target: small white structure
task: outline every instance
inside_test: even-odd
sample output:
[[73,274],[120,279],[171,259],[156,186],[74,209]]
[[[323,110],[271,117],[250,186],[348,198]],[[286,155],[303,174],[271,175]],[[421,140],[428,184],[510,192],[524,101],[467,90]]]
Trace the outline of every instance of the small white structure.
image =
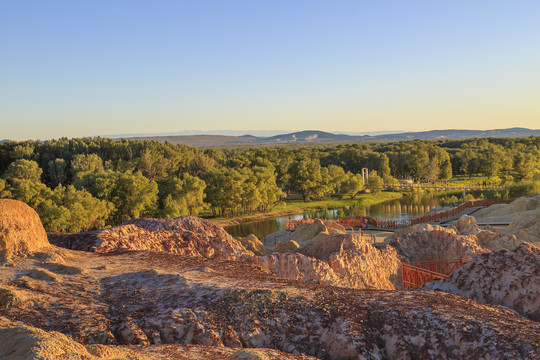
[[369,171],[368,168],[362,168],[361,172],[364,184],[367,184],[368,179],[369,175]]

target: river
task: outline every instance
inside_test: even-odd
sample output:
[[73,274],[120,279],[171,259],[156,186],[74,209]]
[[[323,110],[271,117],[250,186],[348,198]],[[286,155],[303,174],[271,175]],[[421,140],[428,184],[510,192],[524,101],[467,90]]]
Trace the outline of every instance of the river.
[[426,193],[426,194],[407,196],[400,199],[388,201],[368,206],[361,206],[350,208],[345,208],[322,211],[316,211],[302,214],[263,220],[224,227],[233,237],[246,236],[250,234],[254,234],[260,239],[269,234],[284,229],[287,220],[292,219],[312,218],[331,219],[338,219],[342,217],[367,216],[372,216],[381,219],[404,219],[422,216],[433,208],[438,207],[440,198],[452,195],[447,193]]

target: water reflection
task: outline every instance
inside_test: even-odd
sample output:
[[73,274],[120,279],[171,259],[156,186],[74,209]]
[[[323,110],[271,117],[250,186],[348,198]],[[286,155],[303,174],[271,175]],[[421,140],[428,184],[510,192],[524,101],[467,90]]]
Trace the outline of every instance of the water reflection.
[[259,239],[271,233],[284,229],[287,220],[292,219],[312,218],[331,219],[338,219],[344,217],[352,217],[371,216],[386,220],[391,219],[402,220],[421,216],[428,212],[432,209],[439,206],[439,199],[445,196],[450,196],[448,194],[427,194],[408,196],[396,200],[392,200],[377,204],[368,206],[357,206],[321,211],[316,211],[304,214],[277,218],[225,227],[225,230],[235,237],[244,236],[251,234],[256,235]]
[[243,237],[253,233],[255,235],[260,239],[269,234],[280,230],[285,229],[286,221],[292,219],[296,220],[309,218],[332,219],[337,219],[342,217],[340,209],[333,209],[335,210],[320,211],[316,211],[302,214],[259,221],[235,225],[225,227],[225,230],[234,237]]

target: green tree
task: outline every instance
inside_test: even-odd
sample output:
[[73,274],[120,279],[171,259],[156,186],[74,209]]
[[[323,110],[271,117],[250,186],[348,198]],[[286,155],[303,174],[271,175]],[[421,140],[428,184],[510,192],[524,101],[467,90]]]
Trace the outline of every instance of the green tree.
[[0,198],[9,198],[11,197],[11,193],[8,189],[8,185],[6,181],[4,179],[0,179]]
[[369,173],[368,181],[366,187],[366,188],[370,190],[371,193],[376,194],[377,194],[383,190],[383,184],[384,186],[383,180],[382,178],[378,176],[377,172],[373,171]]
[[503,166],[503,160],[505,156],[502,148],[503,147],[489,143],[481,150],[480,157],[481,155],[480,167],[480,171],[486,176],[491,177],[499,175],[500,172]]
[[162,200],[162,205],[161,216],[169,218],[187,215],[197,215],[204,207],[204,189],[207,187],[203,180],[185,173],[183,179],[173,178],[165,181],[159,184],[159,195]]
[[43,201],[52,197],[52,190],[44,184],[40,182],[36,182],[28,180],[19,180],[17,179],[12,181],[10,186],[7,189],[10,194],[12,199],[19,200],[23,202],[36,209],[39,204]]
[[133,218],[137,218],[157,212],[158,187],[156,182],[148,179],[139,172],[134,173],[130,172],[121,173],[109,170],[103,172],[92,174],[87,174],[77,180],[74,184],[79,190],[86,189],[95,197],[99,199],[108,201],[114,204],[114,210],[111,217],[112,222],[116,224]]
[[74,156],[71,165],[71,172],[74,179],[80,178],[87,174],[93,174],[105,171],[104,170],[103,161],[97,154],[79,154]]
[[65,183],[67,175],[66,170],[67,165],[64,159],[58,159],[49,161],[48,166],[48,172],[50,183],[54,188]]
[[11,153],[12,158],[15,159],[31,159],[33,155],[34,151],[34,147],[33,144],[27,143],[23,143],[19,145],[16,145],[13,149]]
[[405,167],[407,174],[417,181],[419,181],[423,179],[427,176],[429,167],[429,156],[428,152],[422,149],[413,149],[407,157],[405,161]]
[[515,156],[514,161],[514,168],[517,173],[519,179],[521,179],[532,176],[534,174],[534,170],[539,167],[539,158],[538,154],[535,155],[533,151],[526,153],[520,152]]
[[480,171],[480,162],[475,152],[471,149],[467,149],[462,153],[461,158],[461,163],[462,165],[461,170],[471,178],[472,176]]
[[308,201],[319,198],[324,197],[326,191],[323,181],[323,175],[321,172],[321,167],[318,159],[301,159],[303,160],[296,161],[291,164],[290,172],[291,178],[291,184],[292,188],[300,193],[303,197],[304,201]]
[[327,167],[328,171],[329,181],[329,186],[332,192],[336,193],[340,193],[341,191],[342,184],[347,178],[347,176],[345,172],[341,166],[339,166],[331,164]]
[[8,167],[4,174],[4,178],[10,180],[28,180],[34,182],[40,182],[42,171],[37,162],[30,160],[20,159],[12,162]]
[[358,192],[359,192],[363,189],[364,185],[363,177],[359,174],[354,174],[350,172],[347,172],[345,181],[342,183],[341,188],[342,192],[348,195],[352,198],[354,198]]
[[36,206],[36,210],[40,216],[45,228],[49,231],[60,232],[81,232],[104,227],[113,207],[112,203],[94,198],[91,194],[84,190],[77,190],[71,185],[67,187],[59,186],[51,194],[50,198],[46,199]]

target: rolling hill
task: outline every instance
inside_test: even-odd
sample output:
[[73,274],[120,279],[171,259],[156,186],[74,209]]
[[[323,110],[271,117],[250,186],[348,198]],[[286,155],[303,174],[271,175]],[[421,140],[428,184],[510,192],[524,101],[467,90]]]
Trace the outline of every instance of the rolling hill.
[[326,142],[337,142],[344,143],[369,141],[370,142],[405,141],[417,139],[426,140],[438,140],[493,137],[517,137],[540,136],[540,130],[535,130],[515,127],[517,128],[485,130],[461,130],[457,129],[422,131],[423,132],[405,132],[392,134],[372,135],[357,135],[335,134],[327,132],[314,130],[308,130],[283,134],[267,137],[259,137],[247,134],[240,136],[218,135],[142,136],[129,137],[129,138],[144,140],[154,140],[162,142],[167,141],[174,144],[183,144],[200,147],[245,146],[291,144],[302,144]]

